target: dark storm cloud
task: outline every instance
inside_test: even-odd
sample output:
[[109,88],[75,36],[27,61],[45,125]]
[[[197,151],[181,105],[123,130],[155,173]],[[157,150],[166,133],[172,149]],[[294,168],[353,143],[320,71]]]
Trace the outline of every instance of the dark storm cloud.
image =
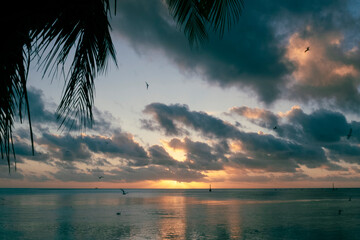
[[43,133],[42,138],[39,139],[39,143],[47,148],[51,155],[51,156],[64,161],[74,161],[90,163],[94,164],[92,157],[94,153],[101,153],[112,158],[120,158],[127,159],[129,164],[135,166],[140,166],[147,165],[149,161],[147,154],[143,147],[141,146],[132,139],[132,135],[128,133],[124,133],[118,130],[109,138],[96,135],[73,136],[69,134],[63,135],[56,135],[48,133]]
[[[44,94],[42,90],[32,87],[28,88],[28,95],[31,117],[32,123],[35,128],[43,128],[53,125],[51,126],[58,128],[60,123],[56,120],[55,110],[57,106],[52,102],[47,101],[44,97]],[[112,129],[111,124],[112,121],[115,121],[115,118],[108,112],[103,112],[95,107],[93,107],[94,120],[92,130],[96,131],[100,133],[105,133]],[[70,121],[69,123],[65,123],[65,127],[66,131],[74,130],[78,129],[78,126]],[[20,131],[17,135],[21,134],[23,135],[28,134],[23,130],[20,129]]]
[[43,133],[42,137],[38,140],[39,144],[45,145],[53,157],[63,160],[68,161],[80,161],[85,162],[91,157],[91,153],[83,142],[80,136],[74,137],[69,134],[63,135],[65,136],[50,134],[52,133]]
[[[230,162],[245,167],[252,168],[265,169],[270,171],[293,172],[299,167],[299,164],[305,165],[310,168],[318,167],[330,164],[321,145],[314,145],[308,140],[320,136],[323,130],[312,128],[314,132],[306,134],[303,129],[298,138],[301,140],[279,138],[269,134],[247,133],[239,130],[231,124],[227,123],[220,119],[202,112],[190,111],[187,106],[181,105],[167,105],[156,103],[146,106],[144,112],[152,115],[160,128],[167,131],[169,125],[177,129],[175,132],[185,131],[180,128],[188,128],[200,132],[203,136],[217,139],[222,142],[223,151],[218,152],[214,151],[214,147],[204,143],[198,142],[194,142],[187,138],[183,141],[175,138],[168,143],[170,147],[186,150],[187,158],[189,162],[193,162],[190,166],[196,169],[213,169],[221,169],[228,160],[225,156],[229,148],[225,140],[241,141],[241,143],[244,153],[230,156]],[[322,121],[322,114],[330,116],[330,120],[335,124],[342,123],[344,126],[343,118],[337,113],[319,111],[309,116],[303,113],[304,117],[302,119],[299,114],[292,113],[291,120],[296,124],[300,123],[309,126],[313,125],[318,126],[318,121]],[[339,131],[335,131],[336,137],[329,133],[329,142],[339,138]],[[275,118],[273,113],[264,111],[266,115]],[[326,141],[325,136],[321,140]],[[288,126],[295,128],[292,124]]]
[[288,140],[277,138],[271,135],[261,135],[253,133],[248,133],[243,136],[241,140],[247,152],[247,157],[252,159],[245,164],[254,164],[265,167],[274,171],[279,170],[294,171],[298,164],[303,164],[311,168],[318,167],[327,163],[327,159],[323,150],[320,146],[314,146],[307,144],[299,143],[295,143]]
[[344,115],[338,112],[331,111],[323,109],[317,110],[310,114],[306,114],[300,109],[294,109],[288,117],[289,121],[293,124],[296,124],[303,129],[304,134],[308,136],[306,139],[312,138],[314,141],[325,142],[335,142],[339,141],[341,137],[345,137],[348,133],[351,126],[348,124]]
[[325,147],[330,151],[329,157],[334,161],[338,161],[342,160],[346,162],[360,164],[360,147],[357,145],[349,145],[351,144],[344,142],[340,142],[342,143],[329,144]]
[[[259,99],[266,103],[270,103],[277,99],[288,98],[304,101],[314,100],[327,103],[331,100],[334,106],[357,112],[357,107],[360,102],[360,95],[356,88],[359,84],[358,76],[346,74],[333,74],[326,76],[321,74],[337,67],[351,66],[356,70],[360,70],[359,50],[355,49],[351,53],[347,52],[356,45],[360,38],[358,32],[359,27],[358,14],[354,11],[350,1],[282,1],[270,2],[265,0],[245,1],[245,8],[238,24],[231,29],[221,40],[211,34],[209,43],[196,50],[191,50],[183,34],[177,29],[166,8],[162,1],[125,1],[119,1],[116,15],[111,22],[115,32],[128,39],[135,49],[140,52],[145,52],[151,49],[159,49],[183,70],[200,74],[206,81],[223,87],[236,86],[245,90],[251,89],[256,92]],[[306,68],[301,68],[301,64],[289,54],[290,41],[296,32],[298,41],[293,47],[301,49],[297,54],[302,56],[306,47],[311,44],[310,53],[327,60],[322,66],[320,61],[308,64]],[[297,71],[310,72],[294,81]],[[339,36],[340,44],[334,44],[334,36]],[[322,53],[317,49],[317,45],[322,46]],[[289,89],[288,85],[289,81],[294,82]],[[322,82],[326,84],[315,84]]]
[[232,136],[236,131],[237,133],[237,128],[231,125],[226,123],[220,119],[213,117],[209,115],[204,112],[189,111],[189,107],[186,105],[175,104],[173,105],[167,105],[159,103],[153,103],[145,106],[144,112],[153,116],[160,128],[164,130],[167,135],[181,135],[187,132],[187,130],[176,124],[181,124],[194,129],[203,133],[204,135],[217,137],[219,138],[224,137],[224,138]]
[[351,140],[352,142],[356,142],[359,143],[360,141],[360,122],[354,121],[353,120],[350,124],[350,125],[352,129],[352,133]]
[[16,155],[16,161],[17,163],[21,163],[25,161],[26,159],[30,160],[37,161],[45,163],[50,163],[51,157],[48,153],[41,151],[38,150],[37,146],[35,146],[34,150],[34,154],[33,156],[32,149],[32,148],[30,144],[21,141],[17,141],[15,145],[14,143],[14,148]]
[[[319,109],[309,114],[304,113],[302,109],[298,108],[293,108],[286,116],[286,121],[281,119],[281,118],[270,111],[256,108],[255,109],[246,107],[235,107],[229,110],[232,113],[236,113],[259,126],[265,128],[269,128],[272,126],[278,127],[272,131],[282,137],[298,142],[321,142],[326,143],[337,142],[346,137],[349,132],[350,128],[357,131],[360,130],[358,122],[354,121],[352,123],[348,123],[345,117],[342,113],[324,109]],[[359,135],[355,134],[352,139],[357,140]]]
[[[188,44],[187,40],[181,32],[177,29],[175,24],[169,15],[168,11],[161,1],[121,1],[118,6],[117,11],[117,16],[113,18],[112,24],[115,30],[128,39],[135,48],[140,51],[149,48],[163,49],[165,53],[171,59],[179,66],[187,71],[204,73],[207,80],[221,86],[247,86],[260,93],[261,100],[271,101],[279,94],[278,85],[283,81],[282,77],[286,72],[287,66],[279,61],[283,53],[283,51],[277,47],[277,40],[270,24],[269,17],[262,10],[247,3],[247,10],[242,17],[240,23],[220,41],[216,36],[211,36],[211,42],[198,51],[191,51]],[[264,16],[259,18],[259,13]]]
[[131,164],[135,166],[139,166],[148,165],[149,161],[147,154],[144,148],[138,143],[133,140],[133,136],[131,134],[122,132],[119,130],[114,132],[113,136],[110,138],[105,138],[98,136],[87,136],[83,137],[83,141],[92,152],[99,153],[103,153],[109,156],[116,157],[124,158],[130,161],[130,165]]
[[162,147],[158,145],[153,145],[148,149],[149,153],[150,151],[151,163],[155,165],[172,166],[177,166],[181,163],[178,161],[177,161],[170,156],[168,152]]
[[[327,150],[326,156],[333,162],[337,162],[341,160],[351,163],[359,163],[360,149],[357,143],[359,142],[360,123],[356,121],[348,123],[345,117],[342,113],[324,109],[319,109],[309,114],[304,113],[300,108],[294,108],[281,120],[287,122],[283,124],[280,124],[274,132],[280,136],[280,137],[288,139],[293,142],[299,147],[308,145],[305,149],[300,148],[298,149],[297,162],[301,163],[305,163],[308,167],[312,165],[305,159],[311,159],[317,156],[318,159],[317,164],[325,164],[325,158],[323,148]],[[331,163],[327,163],[328,170],[345,170],[341,166]],[[260,126],[264,127],[261,121],[254,121],[250,118],[249,120],[256,123]],[[257,144],[246,145],[252,141],[245,141],[245,143],[246,147],[256,146]],[[352,130],[352,134],[348,140],[347,136],[351,128]],[[261,150],[256,149],[252,152],[259,154]],[[267,115],[272,115],[271,112]],[[245,116],[247,114],[241,114]],[[262,143],[260,146],[264,146]],[[276,146],[280,146],[278,143]],[[272,148],[275,146],[269,146]],[[317,167],[317,165],[312,166]]]
[[41,123],[55,123],[56,121],[56,117],[54,113],[49,111],[45,108],[44,97],[43,91],[32,87],[31,86],[28,90],[28,96],[30,108],[32,123],[36,124]]

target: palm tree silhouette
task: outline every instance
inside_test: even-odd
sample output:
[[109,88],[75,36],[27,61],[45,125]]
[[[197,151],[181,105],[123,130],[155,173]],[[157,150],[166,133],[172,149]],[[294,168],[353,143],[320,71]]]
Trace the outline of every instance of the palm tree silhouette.
[[[2,158],[6,157],[10,172],[10,156],[12,152],[15,160],[15,153],[13,145],[12,131],[15,119],[18,115],[21,122],[27,116],[29,123],[29,128],[33,154],[34,150],[30,110],[26,87],[30,61],[38,56],[39,66],[43,70],[43,74],[56,75],[59,69],[63,69],[66,61],[70,54],[74,52],[64,88],[62,98],[56,112],[60,127],[67,126],[76,126],[80,128],[91,127],[93,118],[92,108],[94,101],[94,79],[105,71],[108,58],[112,58],[116,65],[116,56],[110,33],[111,27],[109,21],[111,14],[110,0],[64,0],[56,2],[40,0],[32,1],[9,1],[6,7],[1,11],[0,19],[3,24],[3,29],[0,60],[1,67],[0,72],[1,83],[0,92],[0,146]],[[165,3],[178,26],[187,37],[191,46],[198,46],[208,39],[208,31],[212,30],[222,37],[225,29],[230,27],[237,22],[244,6],[243,0],[216,0],[212,1],[204,0],[167,0]],[[116,0],[114,2],[116,10]]]

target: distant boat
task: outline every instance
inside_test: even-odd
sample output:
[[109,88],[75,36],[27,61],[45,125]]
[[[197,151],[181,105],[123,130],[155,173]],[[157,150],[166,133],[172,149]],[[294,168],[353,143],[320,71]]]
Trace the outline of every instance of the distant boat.
[[212,191],[211,187],[211,183],[210,185],[209,190],[210,193]]

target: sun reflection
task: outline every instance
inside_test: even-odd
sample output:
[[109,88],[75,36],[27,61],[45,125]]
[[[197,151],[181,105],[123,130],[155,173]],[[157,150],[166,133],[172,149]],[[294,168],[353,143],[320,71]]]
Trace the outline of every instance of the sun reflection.
[[165,196],[158,199],[159,207],[160,211],[156,214],[160,215],[159,226],[159,231],[161,235],[161,239],[185,239],[186,224],[185,219],[185,205],[186,200],[184,196]]

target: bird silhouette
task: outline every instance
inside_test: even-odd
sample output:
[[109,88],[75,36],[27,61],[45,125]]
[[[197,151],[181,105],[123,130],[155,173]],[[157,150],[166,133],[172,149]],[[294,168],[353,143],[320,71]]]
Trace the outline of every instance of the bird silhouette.
[[351,127],[347,136],[347,140],[348,139],[352,136],[352,129]]
[[310,47],[307,47],[305,51],[304,50],[305,53],[310,50]]
[[272,129],[276,130],[277,128],[277,126],[276,126]]
[[105,177],[102,176],[97,177],[99,178],[99,180]]
[[149,87],[149,84],[146,82],[145,81],[146,85],[147,91]]
[[126,193],[124,189],[119,189],[122,191],[123,195],[126,195],[127,193],[127,191]]

